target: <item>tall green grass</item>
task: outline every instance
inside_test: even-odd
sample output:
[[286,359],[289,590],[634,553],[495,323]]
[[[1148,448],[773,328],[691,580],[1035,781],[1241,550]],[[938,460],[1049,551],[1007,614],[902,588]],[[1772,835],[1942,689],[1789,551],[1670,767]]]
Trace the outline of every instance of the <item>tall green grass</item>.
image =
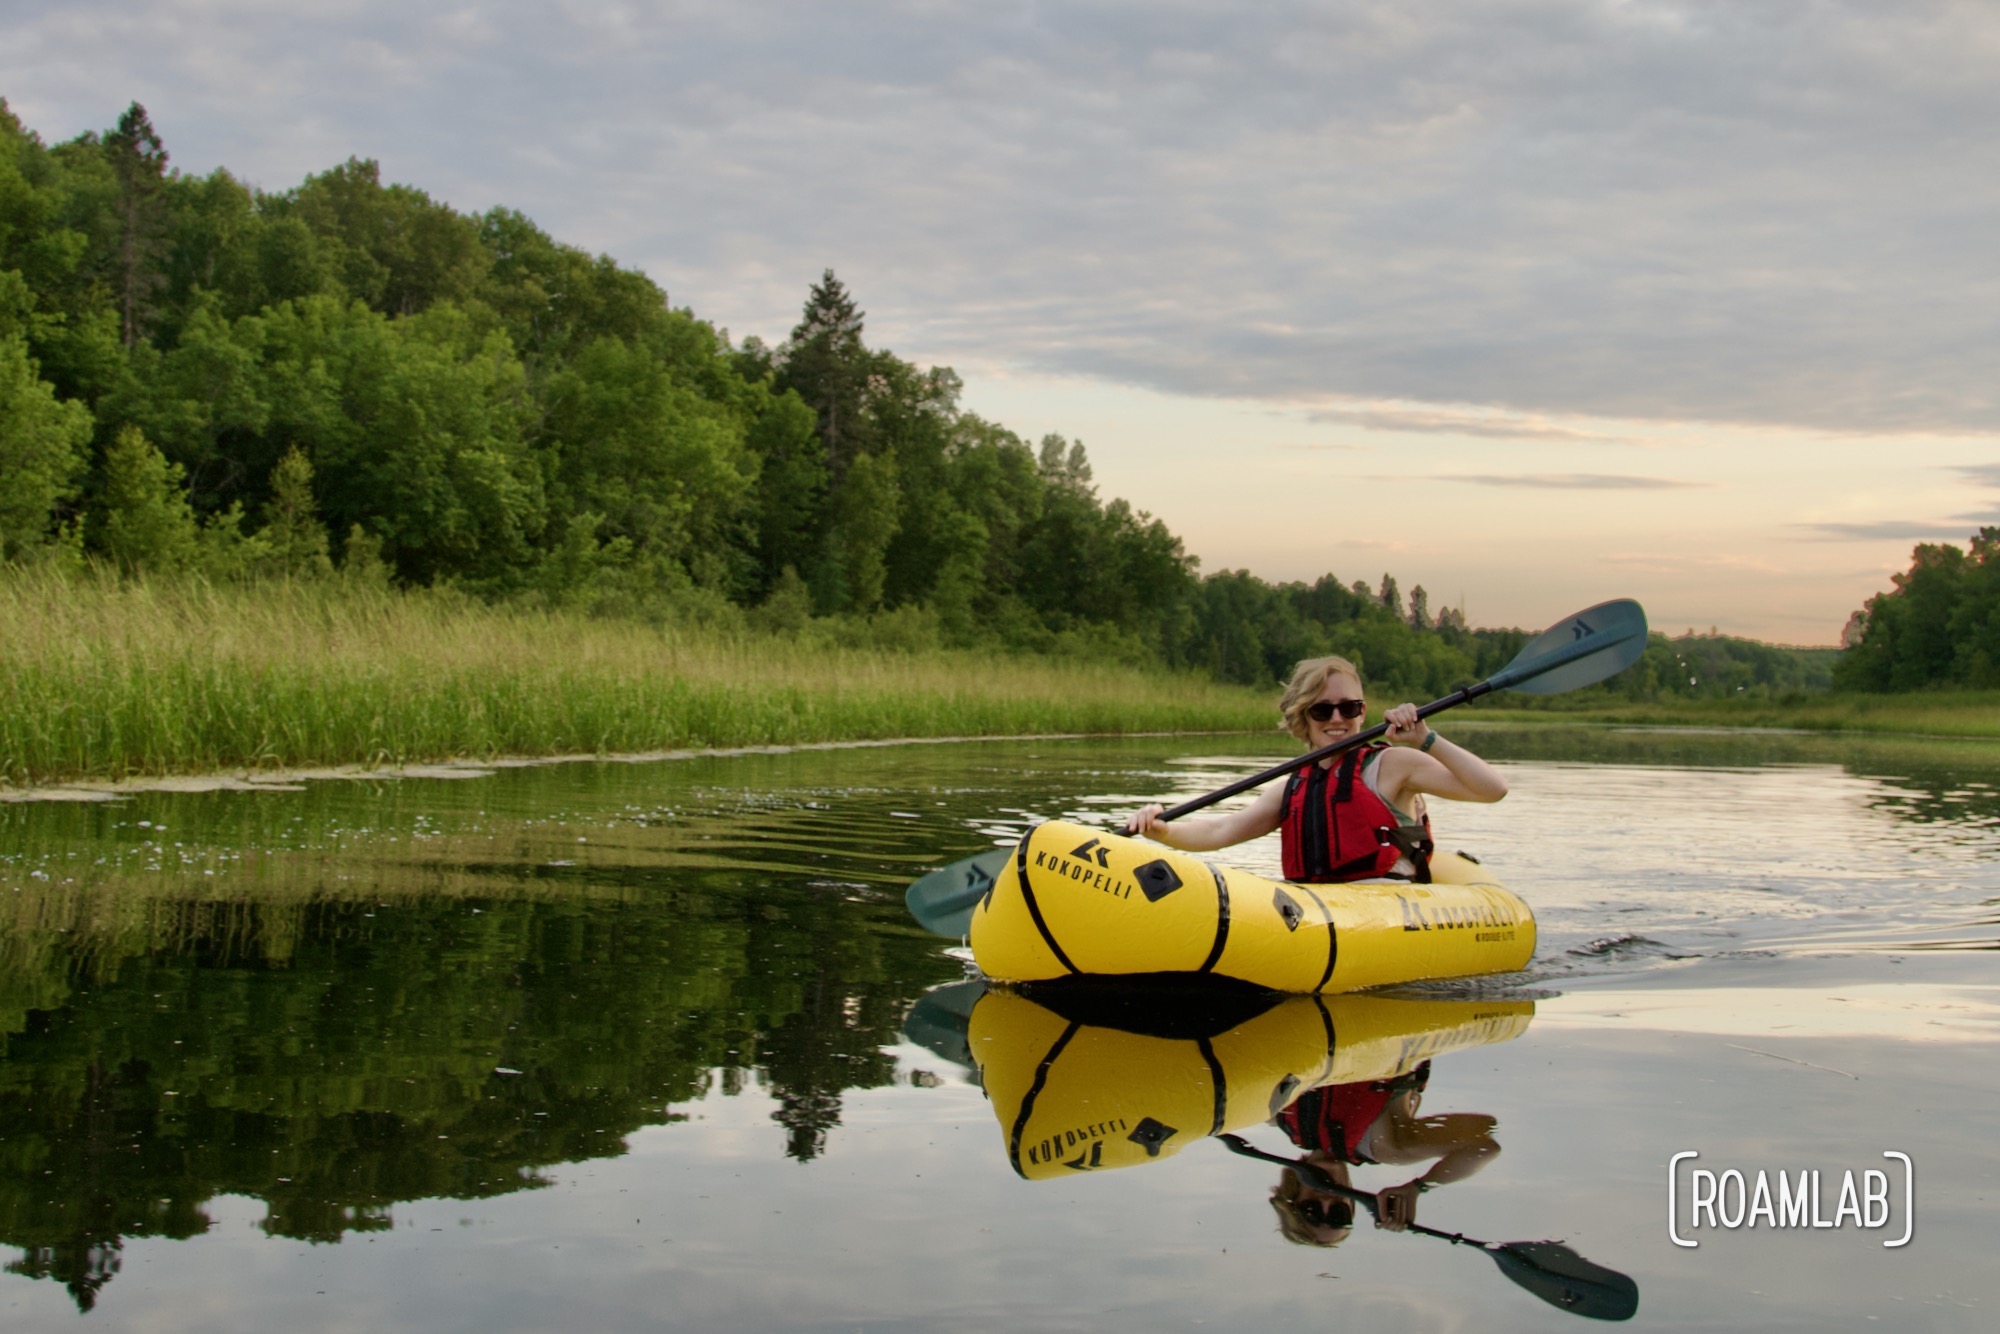
[[961,653],[860,650],[727,628],[665,627],[550,610],[489,606],[447,594],[389,592],[328,582],[247,586],[117,579],[44,568],[0,570],[0,780],[13,784],[235,770],[920,737],[1269,728],[1276,721],[1271,693],[1091,663]]
[[1941,689],[1897,694],[1865,694],[1842,692],[1801,693],[1774,700],[1697,700],[1564,706],[1559,700],[1535,709],[1495,709],[1485,717],[1543,723],[1555,720],[1595,723],[1756,728],[1771,727],[1836,732],[1970,738],[2000,738],[2000,691]]

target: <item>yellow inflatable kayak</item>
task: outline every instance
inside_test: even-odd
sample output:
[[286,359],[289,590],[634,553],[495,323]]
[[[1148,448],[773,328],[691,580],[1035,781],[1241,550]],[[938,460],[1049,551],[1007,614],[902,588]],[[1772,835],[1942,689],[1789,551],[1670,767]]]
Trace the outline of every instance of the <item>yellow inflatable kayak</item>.
[[1287,993],[1342,992],[1415,981],[1517,971],[1529,962],[1537,940],[1533,916],[1526,904],[1462,854],[1437,853],[1432,862],[1433,884],[1392,881],[1307,885],[1276,881],[1206,862],[1191,854],[1061,821],[1035,826],[974,910],[968,934],[975,959],[987,978],[1027,984],[1080,976],[1196,975],[1227,979]]

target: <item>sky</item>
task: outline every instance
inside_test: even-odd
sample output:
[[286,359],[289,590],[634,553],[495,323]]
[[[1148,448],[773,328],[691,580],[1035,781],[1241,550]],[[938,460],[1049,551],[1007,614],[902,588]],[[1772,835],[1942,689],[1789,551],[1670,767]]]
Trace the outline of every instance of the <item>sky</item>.
[[1100,491],[1162,518],[1208,571],[1243,568],[1270,580],[1395,577],[1480,624],[1536,628],[1608,597],[1638,597],[1656,628],[1825,645],[1924,541],[1958,541],[2000,516],[2000,7],[1972,0],[1274,0],[1251,6],[1187,1],[633,0],[10,0],[0,11],[0,96],[48,143],[111,126],[129,101],[144,103],[180,171],[230,173],[275,192],[355,155],[465,211],[515,207],[560,239],[640,269],[731,336],[783,340],[815,279],[832,267],[866,311],[868,343],[962,375],[965,407],[1035,440],[1053,431],[1085,443]]

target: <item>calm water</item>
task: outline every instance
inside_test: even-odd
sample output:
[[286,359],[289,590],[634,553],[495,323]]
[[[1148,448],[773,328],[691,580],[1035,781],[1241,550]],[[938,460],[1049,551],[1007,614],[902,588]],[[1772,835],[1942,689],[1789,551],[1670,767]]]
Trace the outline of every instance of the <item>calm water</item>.
[[[1418,1223],[1488,1242],[1557,1240],[1638,1287],[1637,1328],[1987,1328],[1999,1293],[1984,1256],[1999,1190],[1994,953],[2000,941],[2000,749],[1962,744],[1456,727],[1508,770],[1514,794],[1499,807],[1439,807],[1440,842],[1476,853],[1537,907],[1543,945],[1527,975],[1383,998],[1247,1007],[1132,1001],[1051,1008],[968,984],[963,951],[908,922],[900,892],[921,871],[1056,815],[1103,823],[1142,801],[1199,794],[1284,752],[1261,737],[917,746],[631,764],[561,764],[452,779],[316,782],[288,791],[139,795],[111,805],[0,805],[0,1319],[8,1330],[102,1329],[927,1330],[967,1326],[1316,1329],[1362,1319],[1410,1329],[1543,1329],[1577,1320],[1472,1246],[1358,1224],[1332,1246],[1298,1244],[1279,1232],[1281,1168],[1227,1151],[1218,1129],[1283,1158],[1300,1154],[1269,1113],[1302,1089],[1388,1080],[1417,1103],[1382,1121],[1351,1184],[1378,1191],[1446,1159],[1474,1168],[1423,1195]],[[1687,1250],[1666,1237],[1667,1157],[1691,1149],[1717,1168],[1864,1170],[1893,1148],[1916,1162],[1916,1237],[1892,1250],[1879,1229],[1714,1234]],[[1231,862],[1276,875],[1275,843],[1234,850]]]

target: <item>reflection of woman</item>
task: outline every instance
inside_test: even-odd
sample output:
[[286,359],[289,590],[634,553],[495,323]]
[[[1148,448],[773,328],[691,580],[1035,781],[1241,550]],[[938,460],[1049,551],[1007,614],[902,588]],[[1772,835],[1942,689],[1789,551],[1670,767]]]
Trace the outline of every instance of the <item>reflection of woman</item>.
[[[1501,1150],[1492,1135],[1496,1120],[1480,1113],[1457,1113],[1418,1117],[1418,1104],[1430,1069],[1428,1061],[1409,1074],[1398,1078],[1312,1088],[1278,1114],[1274,1121],[1304,1154],[1304,1160],[1343,1187],[1350,1186],[1349,1165],[1373,1163],[1404,1165],[1435,1160],[1422,1175],[1375,1193],[1376,1226],[1399,1232],[1415,1221],[1417,1197],[1431,1187],[1471,1177]],[[1304,1174],[1287,1167],[1270,1197],[1282,1234],[1298,1244],[1335,1246],[1352,1230],[1355,1204],[1350,1197],[1313,1186]]]
[[[1388,876],[1427,881],[1431,838],[1424,796],[1492,803],[1507,795],[1506,781],[1479,757],[1445,739],[1419,719],[1416,705],[1404,703],[1387,710],[1387,743],[1354,749],[1298,770],[1283,786],[1272,784],[1245,808],[1221,815],[1164,822],[1160,805],[1147,805],[1128,819],[1125,830],[1189,852],[1212,851],[1280,830],[1286,879],[1305,882],[1341,882]],[[1285,728],[1315,751],[1361,732],[1366,706],[1358,669],[1343,657],[1327,657],[1300,662],[1279,704]]]

